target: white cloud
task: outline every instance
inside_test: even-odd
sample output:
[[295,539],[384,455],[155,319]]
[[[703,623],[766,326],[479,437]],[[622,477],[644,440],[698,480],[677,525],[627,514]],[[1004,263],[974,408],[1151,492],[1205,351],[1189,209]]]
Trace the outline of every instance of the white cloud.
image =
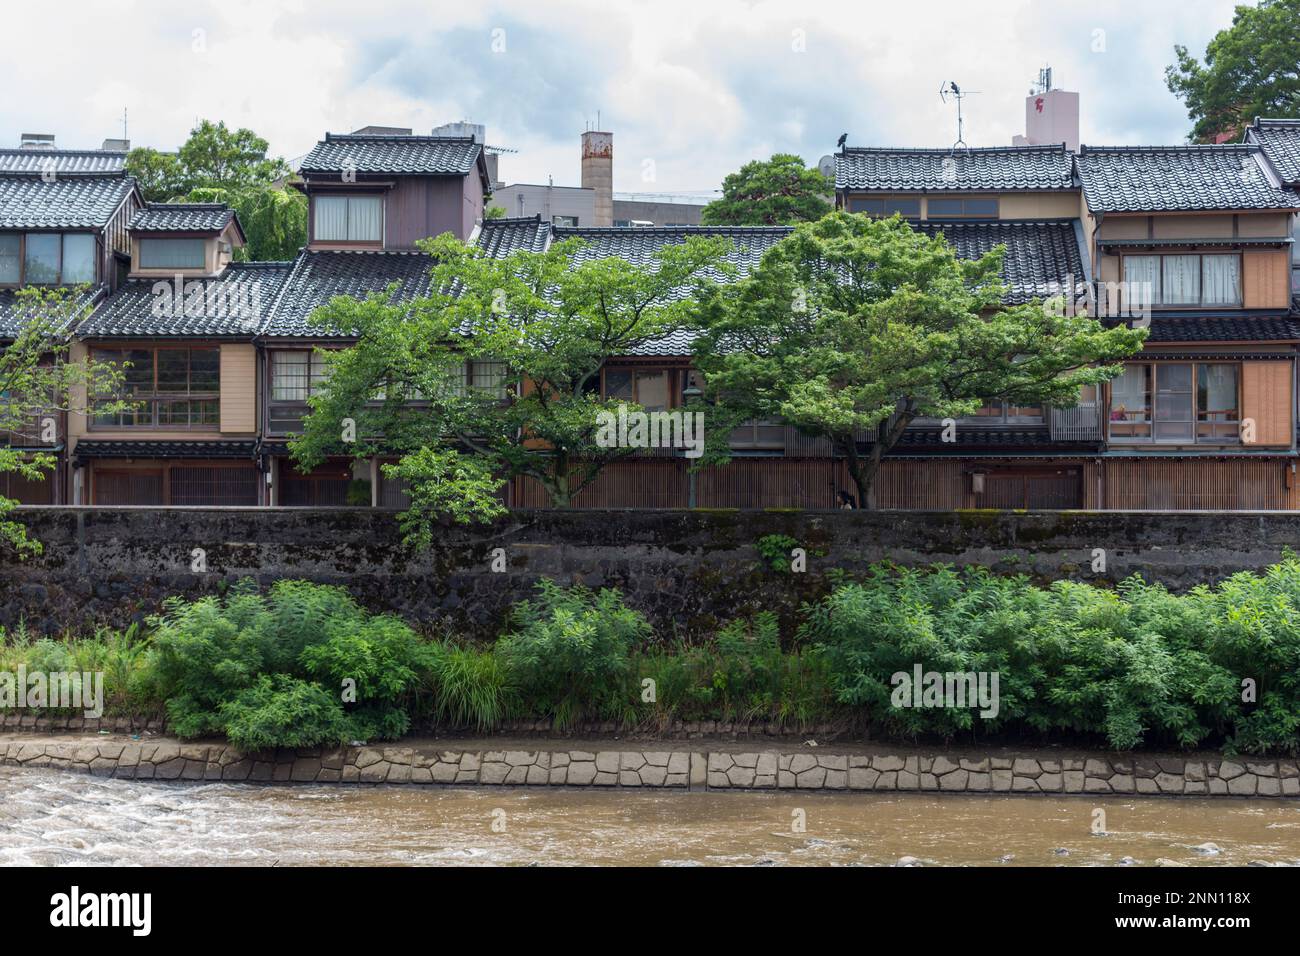
[[[744,161],[776,151],[794,151],[813,163],[847,130],[852,143],[945,146],[955,138],[955,111],[936,95],[942,81],[955,80],[976,93],[965,102],[969,144],[1002,145],[1022,129],[1024,94],[1039,65],[1052,63],[1060,86],[1081,91],[1085,142],[1176,142],[1188,128],[1183,107],[1164,87],[1163,70],[1178,42],[1200,53],[1209,37],[1231,22],[1233,0],[1162,0],[1139,5],[1123,0],[1098,0],[1083,10],[1029,0],[870,5],[839,0],[668,0],[614,4],[604,0],[556,0],[528,3],[373,0],[318,4],[295,0],[204,0],[181,6],[156,0],[72,3],[55,1],[6,9],[7,54],[0,62],[0,143],[14,143],[21,131],[55,132],[62,146],[90,146],[121,134],[121,110],[128,107],[132,142],[175,149],[198,118],[254,128],[285,158],[304,154],[323,132],[377,123],[425,128],[464,117],[488,124],[490,142],[520,149],[501,161],[510,180],[577,182],[579,132],[597,117],[615,133],[616,188],[629,192],[710,189]],[[505,30],[506,52],[491,52],[494,29]],[[654,159],[656,182],[641,181],[644,159]],[[1097,30],[1104,31],[1105,51],[1095,52]]]

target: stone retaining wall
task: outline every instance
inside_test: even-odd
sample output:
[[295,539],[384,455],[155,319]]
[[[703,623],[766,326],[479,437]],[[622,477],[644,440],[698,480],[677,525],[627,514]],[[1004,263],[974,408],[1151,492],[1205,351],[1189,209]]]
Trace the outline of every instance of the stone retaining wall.
[[[41,555],[22,561],[0,548],[0,626],[25,625],[43,633],[141,621],[171,595],[195,597],[216,592],[247,576],[264,583],[287,577],[344,585],[372,609],[397,612],[417,622],[438,622],[484,637],[496,636],[512,603],[532,596],[538,579],[622,588],[630,605],[644,612],[663,633],[707,631],[734,616],[772,609],[790,626],[801,603],[826,593],[831,568],[857,573],[880,559],[910,566],[941,562],[1029,574],[1040,580],[1066,579],[1110,584],[1135,573],[1181,590],[1270,564],[1300,540],[1300,513],[1070,512],[516,511],[488,527],[440,527],[428,552],[416,554],[403,547],[395,512],[373,509],[286,509],[32,507],[12,513],[45,547]],[[791,538],[806,550],[806,574],[773,570],[756,545],[772,534]],[[193,551],[203,549],[206,570],[194,571]],[[505,570],[493,571],[495,549],[504,550]]]
[[690,790],[940,791],[945,792],[1300,797],[1300,765],[1294,760],[1244,758],[1240,760],[1101,755],[1085,757],[966,757],[795,752],[791,750],[732,751],[627,749],[595,751],[552,749],[509,751],[391,747],[314,748],[248,755],[222,744],[120,740],[24,738],[0,742],[0,763],[24,767],[66,769],[122,779],[238,782],[667,788]]

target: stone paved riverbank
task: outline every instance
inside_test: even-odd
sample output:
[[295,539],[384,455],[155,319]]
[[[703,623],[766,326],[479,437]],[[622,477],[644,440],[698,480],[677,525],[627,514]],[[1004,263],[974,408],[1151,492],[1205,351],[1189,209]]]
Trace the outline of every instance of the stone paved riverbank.
[[1067,756],[1027,753],[1021,756],[994,755],[842,752],[852,748],[783,746],[694,743],[689,747],[612,741],[598,742],[589,750],[564,740],[525,749],[494,749],[491,739],[472,745],[422,742],[417,746],[368,746],[279,750],[273,753],[245,754],[221,742],[186,742],[163,738],[136,740],[129,736],[11,734],[0,736],[0,764],[32,768],[56,768],[126,779],[237,782],[649,788],[724,790],[934,791],[959,793],[1187,795],[1191,796],[1300,797],[1300,765],[1293,759],[1221,758],[1104,754]]

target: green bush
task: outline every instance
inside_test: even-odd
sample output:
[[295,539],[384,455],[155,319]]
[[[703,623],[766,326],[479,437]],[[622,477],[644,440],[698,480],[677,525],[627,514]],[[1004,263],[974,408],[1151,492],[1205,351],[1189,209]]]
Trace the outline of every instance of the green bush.
[[408,731],[414,696],[433,653],[406,624],[393,617],[368,615],[344,589],[296,581],[279,581],[263,594],[249,581],[236,584],[225,597],[167,601],[164,613],[154,620],[152,667],[173,730],[185,738],[218,732],[245,747],[301,746],[361,739],[393,739]]
[[632,649],[651,637],[652,629],[642,614],[625,606],[618,590],[606,589],[594,593],[583,586],[565,588],[545,579],[538,584],[539,597],[516,605],[511,616],[513,630],[499,639],[495,649],[505,663],[518,690],[520,706],[528,713],[552,718],[560,730],[571,726],[582,718],[629,711],[634,702],[621,693]]
[[[974,729],[975,709],[891,707],[891,675],[919,663],[926,672],[999,672],[999,715],[982,723],[983,731],[1062,733],[1103,736],[1115,749],[1173,745],[1190,748],[1213,739],[1245,752],[1296,751],[1300,717],[1300,563],[1289,559],[1259,575],[1239,573],[1215,588],[1201,586],[1182,596],[1131,577],[1114,591],[1069,581],[1037,588],[1026,577],[997,577],[984,570],[874,568],[862,582],[841,584],[824,600],[807,609],[800,637],[824,647],[837,700],[855,708],[890,734],[954,736]],[[1242,702],[1242,680],[1257,681],[1259,703]]]

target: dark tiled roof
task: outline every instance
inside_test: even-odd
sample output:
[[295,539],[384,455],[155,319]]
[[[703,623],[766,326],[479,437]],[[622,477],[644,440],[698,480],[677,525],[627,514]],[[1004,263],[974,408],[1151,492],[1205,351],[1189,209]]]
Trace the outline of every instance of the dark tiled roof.
[[[394,300],[402,303],[429,293],[432,257],[423,253],[339,251],[305,251],[295,260],[260,334],[278,337],[329,337],[330,333],[310,325],[307,320],[313,311],[337,296],[363,298],[371,292],[382,292],[392,283],[399,285]],[[333,335],[348,338],[349,330],[337,330]]]
[[1208,145],[1167,147],[1083,147],[1075,157],[1088,207],[1092,212],[1125,212],[1300,208],[1300,195],[1274,185],[1261,163],[1261,149],[1252,145]]
[[[929,235],[942,232],[962,258],[977,258],[1001,243],[1006,246],[1003,275],[1008,287],[1007,302],[1014,304],[1061,294],[1073,276],[1075,293],[1082,294],[1083,269],[1073,220],[1028,222],[1006,221],[919,223],[915,225]],[[733,248],[727,259],[742,277],[757,264],[764,252],[792,232],[790,227],[571,228],[546,225],[535,218],[483,222],[478,245],[502,257],[518,248],[536,248],[535,230],[548,230],[552,241],[576,238],[586,243],[577,256],[579,262],[614,256],[639,264],[650,264],[657,250],[668,244],[682,242],[694,235],[723,235],[732,240]],[[688,355],[692,333],[680,332],[641,346],[636,355]]]
[[894,191],[1061,190],[1075,188],[1070,152],[1063,145],[981,148],[967,150],[848,147],[836,156],[836,189]]
[[1165,317],[1157,314],[1152,316],[1147,343],[1214,342],[1300,341],[1300,316],[1244,316],[1230,315],[1211,317]]
[[86,176],[57,178],[49,183],[36,175],[0,177],[0,229],[51,228],[61,229],[102,228],[134,188],[134,180],[120,176]]
[[538,214],[532,217],[490,219],[482,222],[476,242],[479,248],[493,258],[502,258],[516,251],[524,250],[537,252],[544,251],[549,241],[550,225],[543,222]]
[[[136,279],[127,281],[103,302],[80,328],[79,334],[86,338],[150,336],[170,337],[241,336],[251,338],[261,327],[291,269],[291,262],[260,262],[230,264],[218,279],[194,280],[203,290],[202,297],[190,295],[182,307],[173,305],[174,281]],[[153,290],[161,281],[167,290],[166,298]]]
[[1073,292],[1083,292],[1085,271],[1083,267],[1073,220],[1055,221],[920,222],[913,225],[929,235],[942,233],[962,259],[977,259],[1001,243],[1006,246],[1002,278],[1009,288],[1004,300],[1010,304],[1019,304],[1035,299],[1045,299],[1065,293],[1067,283],[1073,282]]
[[[0,289],[0,340],[12,340],[26,324],[30,317],[30,311],[21,305],[15,289]],[[99,286],[88,290],[74,301],[77,307],[88,307],[101,298],[106,293],[106,287]],[[78,316],[74,314],[74,321]]]
[[74,454],[75,459],[169,458],[196,459],[221,458],[254,459],[257,443],[253,440],[234,441],[230,440],[190,441],[126,441],[83,439],[77,445]]
[[154,232],[184,231],[189,232],[221,232],[235,217],[235,211],[223,203],[149,203],[146,207],[137,212],[129,225],[130,230]]
[[1300,185],[1300,119],[1256,119],[1255,123],[1246,129],[1246,142],[1258,145],[1283,181],[1292,186]]
[[341,174],[346,168],[362,174],[447,175],[467,175],[473,170],[482,147],[470,138],[444,138],[427,136],[328,134],[325,140],[318,143],[302,162],[300,173]]
[[743,275],[756,266],[765,252],[792,232],[794,228],[785,226],[755,226],[611,227],[593,228],[556,226],[551,228],[552,242],[577,238],[584,244],[575,257],[578,263],[611,257],[618,257],[638,265],[653,265],[657,251],[668,245],[684,243],[688,238],[721,236],[729,239],[733,245],[725,259]]
[[0,174],[17,172],[36,173],[52,170],[57,174],[97,174],[121,172],[125,169],[126,152],[100,150],[24,149],[7,148],[0,150]]

